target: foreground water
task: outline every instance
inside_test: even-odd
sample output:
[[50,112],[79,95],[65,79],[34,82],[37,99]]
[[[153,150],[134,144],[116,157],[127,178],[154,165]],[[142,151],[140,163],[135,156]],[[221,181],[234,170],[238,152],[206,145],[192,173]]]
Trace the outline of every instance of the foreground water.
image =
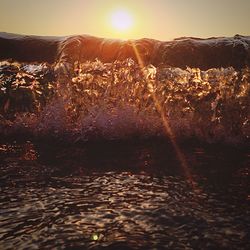
[[[28,141],[1,143],[0,150],[0,183],[1,187],[0,208],[0,249],[165,249],[249,249],[250,215],[249,179],[250,153],[246,147],[236,147],[217,145],[201,145],[190,142],[180,147],[187,160],[190,175],[189,179],[182,169],[171,145],[162,139],[138,141],[102,141],[76,145],[47,142],[32,142]],[[195,184],[191,185],[190,176]]]
[[77,62],[73,65],[22,64],[14,62],[0,62],[0,192],[0,249],[186,249],[250,249],[250,203],[249,178],[250,158],[249,144],[250,132],[250,68],[237,71],[232,68],[211,69],[207,70],[170,68],[166,64],[155,68],[152,64],[144,67],[129,59],[121,62],[105,63],[98,61],[82,63]]

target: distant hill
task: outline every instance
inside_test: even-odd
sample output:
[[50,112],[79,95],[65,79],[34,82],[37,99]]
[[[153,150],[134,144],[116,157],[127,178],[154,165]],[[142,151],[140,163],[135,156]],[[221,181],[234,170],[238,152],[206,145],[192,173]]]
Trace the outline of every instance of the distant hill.
[[134,40],[120,40],[100,38],[88,35],[81,35],[58,37],[51,37],[27,35],[22,35],[0,32],[0,60],[12,59],[21,62],[44,62],[53,63],[57,61],[72,63],[76,60],[85,61],[99,59],[104,62],[111,62],[117,60],[123,60],[127,58],[131,58],[144,65],[151,64],[158,66],[162,64],[169,66],[184,68],[188,67],[198,67],[202,69],[206,69],[216,67],[227,67],[231,66],[237,69],[250,65],[250,36],[235,35],[234,37],[216,37],[205,39],[189,37],[183,37],[175,39],[171,41],[162,41],[146,38]]

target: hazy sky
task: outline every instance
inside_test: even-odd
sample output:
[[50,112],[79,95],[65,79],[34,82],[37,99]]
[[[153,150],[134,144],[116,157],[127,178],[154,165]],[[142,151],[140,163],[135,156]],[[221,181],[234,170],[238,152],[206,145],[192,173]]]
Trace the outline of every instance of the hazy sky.
[[[88,34],[105,37],[128,38],[137,38],[148,37],[163,40],[167,40],[182,36],[210,37],[213,36],[232,36],[236,34],[250,35],[250,0],[124,0],[122,1],[116,0],[17,0],[0,0],[0,31],[25,34],[48,35],[57,35]],[[118,9],[126,11],[132,18],[132,26],[126,31],[121,31],[115,30],[110,21],[113,13]]]

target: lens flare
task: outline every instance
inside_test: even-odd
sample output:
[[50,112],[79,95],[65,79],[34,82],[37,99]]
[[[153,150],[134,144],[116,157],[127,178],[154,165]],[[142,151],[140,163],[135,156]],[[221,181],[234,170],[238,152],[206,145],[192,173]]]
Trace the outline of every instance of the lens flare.
[[[144,77],[146,82],[147,82],[147,88],[149,93],[150,93],[157,111],[162,119],[162,123],[164,127],[165,131],[171,142],[181,166],[184,174],[188,182],[191,186],[195,192],[199,192],[200,194],[201,190],[197,187],[197,183],[194,180],[185,157],[180,148],[177,142],[175,135],[172,130],[166,115],[154,91],[153,90],[153,86],[144,71],[143,73]],[[140,67],[142,71],[145,67],[145,64],[135,44],[132,41],[132,45]]]
[[93,241],[97,241],[99,239],[98,234],[94,233],[91,237],[91,238]]

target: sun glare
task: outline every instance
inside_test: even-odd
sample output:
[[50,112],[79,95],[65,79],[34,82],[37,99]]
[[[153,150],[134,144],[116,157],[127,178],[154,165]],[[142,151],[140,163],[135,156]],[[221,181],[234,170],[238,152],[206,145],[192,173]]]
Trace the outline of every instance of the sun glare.
[[125,31],[131,28],[133,24],[133,19],[131,15],[127,11],[123,10],[118,10],[114,12],[113,13],[111,16],[111,21],[112,27],[118,31]]

